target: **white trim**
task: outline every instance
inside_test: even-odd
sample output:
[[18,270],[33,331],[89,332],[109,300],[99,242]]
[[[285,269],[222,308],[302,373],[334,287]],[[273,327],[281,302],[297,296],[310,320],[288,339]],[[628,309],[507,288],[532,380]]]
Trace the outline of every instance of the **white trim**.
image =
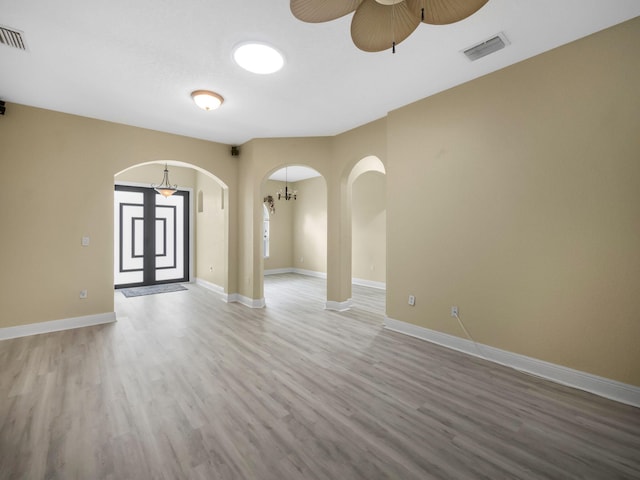
[[342,302],[331,301],[327,300],[325,304],[325,309],[328,310],[341,312],[349,310],[352,306],[352,298]]
[[200,286],[209,290],[213,291],[217,293],[224,293],[224,287],[218,285],[200,278],[196,278],[196,279],[195,283]]
[[263,275],[271,275],[291,273],[308,276],[325,279],[327,278],[327,274],[325,272],[321,272],[303,269],[293,268],[280,268],[274,269],[264,270]]
[[557,383],[585,391],[629,405],[640,407],[640,387],[627,384],[555,364],[481,344],[477,345],[468,340],[390,318],[385,315],[384,328],[434,343],[455,350],[513,368],[517,370],[538,376]]
[[328,277],[327,276],[326,272],[320,272],[309,270],[294,268],[293,267],[292,272],[293,273],[319,278],[325,279]]
[[238,297],[239,295],[235,293],[231,294],[223,294],[223,301],[227,303],[234,303],[238,302]]
[[378,289],[382,290],[386,290],[386,284],[385,282],[381,282],[363,279],[356,278],[352,278],[352,284],[362,286]]
[[294,270],[291,268],[279,268],[277,269],[272,269],[264,270],[263,274],[266,276],[269,275],[273,275],[290,273],[294,273]]
[[115,322],[116,320],[115,311],[106,313],[49,321],[16,326],[3,328],[0,328],[0,340],[3,340],[59,331]]
[[264,308],[266,305],[264,298],[258,299],[252,299],[236,293],[232,294],[228,294],[224,299],[225,302],[230,303],[239,303],[250,308]]

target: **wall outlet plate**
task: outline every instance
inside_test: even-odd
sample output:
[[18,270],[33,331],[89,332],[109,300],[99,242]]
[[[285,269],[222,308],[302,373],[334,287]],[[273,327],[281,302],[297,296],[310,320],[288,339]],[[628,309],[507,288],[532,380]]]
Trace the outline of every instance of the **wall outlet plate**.
[[458,315],[458,307],[456,306],[452,306],[451,309],[451,317],[457,317]]

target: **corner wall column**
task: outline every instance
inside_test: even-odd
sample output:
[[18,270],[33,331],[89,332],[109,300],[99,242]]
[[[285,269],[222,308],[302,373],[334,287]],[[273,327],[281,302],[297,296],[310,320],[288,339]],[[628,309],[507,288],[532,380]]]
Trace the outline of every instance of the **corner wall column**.
[[326,309],[341,311],[347,310],[352,306],[351,291],[351,202],[347,179],[340,179],[336,182],[327,182],[328,197],[327,234],[327,296]]

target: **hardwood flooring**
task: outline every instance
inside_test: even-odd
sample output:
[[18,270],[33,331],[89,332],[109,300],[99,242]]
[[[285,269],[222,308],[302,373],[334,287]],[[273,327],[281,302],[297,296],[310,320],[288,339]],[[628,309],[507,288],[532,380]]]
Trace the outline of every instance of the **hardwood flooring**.
[[383,314],[373,304],[384,305],[384,292],[368,290],[351,311],[340,313],[323,310],[325,297],[324,280],[287,274],[267,277],[265,286],[266,308],[253,310],[237,304],[224,304],[218,294],[189,283],[187,291],[125,299],[116,292],[117,323],[0,342],[0,479],[256,479],[260,480],[317,479],[355,480],[400,479],[640,479],[640,410],[519,373],[491,363],[382,329]]

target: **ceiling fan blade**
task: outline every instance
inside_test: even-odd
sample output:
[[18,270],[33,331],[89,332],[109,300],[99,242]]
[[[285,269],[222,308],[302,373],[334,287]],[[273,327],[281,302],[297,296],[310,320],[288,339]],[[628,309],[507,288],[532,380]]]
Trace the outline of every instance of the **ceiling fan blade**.
[[421,0],[421,7],[424,7],[424,23],[435,25],[444,25],[454,23],[462,20],[470,16],[486,4],[489,0]]
[[383,5],[374,0],[363,0],[353,16],[351,26],[351,35],[354,43],[359,49],[369,52],[377,52],[392,48],[394,44],[397,45],[409,36],[417,27],[420,23],[420,15],[416,13],[415,0],[404,0],[392,5]]
[[290,7],[291,11],[295,17],[302,21],[310,23],[317,23],[324,22],[336,19],[354,11],[363,0],[290,0]]

